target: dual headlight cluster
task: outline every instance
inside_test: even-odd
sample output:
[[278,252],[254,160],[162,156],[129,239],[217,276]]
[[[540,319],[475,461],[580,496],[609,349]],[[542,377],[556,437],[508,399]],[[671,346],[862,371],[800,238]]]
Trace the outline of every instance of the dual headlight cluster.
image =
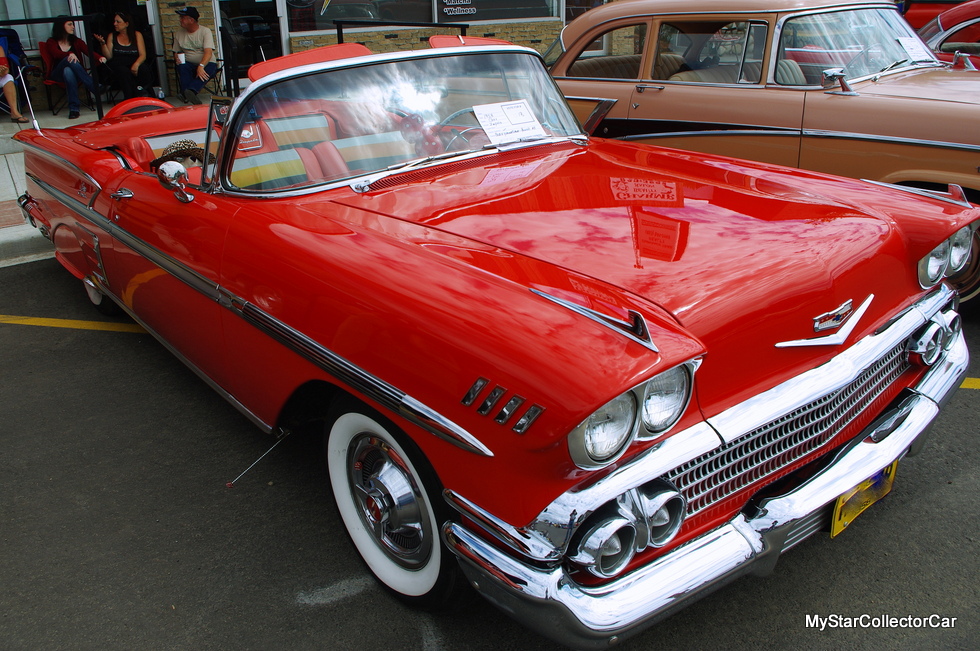
[[971,257],[971,251],[976,225],[972,224],[962,228],[934,249],[918,263],[918,278],[921,286],[927,289],[937,284],[945,277],[953,276],[965,268]]
[[574,429],[568,437],[569,450],[573,460],[578,467],[585,469],[601,468],[615,461],[626,449],[633,440],[653,437],[668,431],[683,414],[690,401],[696,362],[689,362],[675,367],[656,376],[605,404]]

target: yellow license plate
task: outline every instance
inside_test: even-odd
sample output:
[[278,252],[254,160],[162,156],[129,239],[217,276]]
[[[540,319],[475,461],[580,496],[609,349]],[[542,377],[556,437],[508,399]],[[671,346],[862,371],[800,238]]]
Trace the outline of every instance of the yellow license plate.
[[865,510],[883,497],[891,490],[897,470],[898,461],[896,460],[881,471],[838,497],[835,504],[831,525],[831,538],[838,535]]

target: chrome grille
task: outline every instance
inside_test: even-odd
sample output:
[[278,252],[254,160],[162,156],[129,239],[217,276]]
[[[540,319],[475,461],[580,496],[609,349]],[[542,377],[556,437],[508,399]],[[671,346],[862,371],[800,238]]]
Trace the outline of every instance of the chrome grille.
[[679,467],[665,476],[683,493],[688,503],[687,515],[694,515],[747,487],[778,472],[828,443],[871,404],[909,367],[905,342],[891,350],[848,385],[830,393]]

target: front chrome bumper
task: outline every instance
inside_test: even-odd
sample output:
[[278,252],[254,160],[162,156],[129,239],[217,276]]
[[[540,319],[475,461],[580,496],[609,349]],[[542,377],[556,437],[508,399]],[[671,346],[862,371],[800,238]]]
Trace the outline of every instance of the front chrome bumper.
[[468,579],[487,599],[530,628],[567,645],[583,649],[602,649],[638,632],[727,583],[745,574],[766,574],[772,570],[780,553],[819,530],[818,518],[837,497],[911,451],[915,454],[941,407],[958,388],[966,374],[969,356],[964,337],[960,333],[942,362],[931,368],[916,386],[906,391],[904,399],[838,452],[829,465],[805,483],[786,494],[762,502],[759,514],[751,518],[742,515],[662,556],[651,563],[596,588],[579,585],[569,579],[561,564],[549,568],[527,563],[493,545],[461,523],[447,522],[443,529],[443,540],[455,555]]

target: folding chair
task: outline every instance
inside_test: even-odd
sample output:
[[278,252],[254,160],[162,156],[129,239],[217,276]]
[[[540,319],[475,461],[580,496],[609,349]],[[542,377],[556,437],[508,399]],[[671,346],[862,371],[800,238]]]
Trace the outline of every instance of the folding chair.
[[[25,75],[34,73],[39,74],[39,69],[35,66],[31,65],[22,46],[19,35],[14,29],[6,28],[0,28],[0,45],[6,54],[9,64],[11,74],[19,85],[18,102],[18,111],[23,114],[23,108],[29,100],[29,93],[31,89],[27,82]],[[11,107],[7,106],[5,99],[0,94],[0,108],[9,112]]]
[[[43,83],[45,88],[48,105],[52,111],[52,115],[57,115],[67,104],[68,99],[65,82],[54,81],[50,76],[53,70],[53,66],[50,54],[43,43],[39,47],[43,65]],[[79,99],[89,110],[93,110],[92,104],[89,98],[88,90],[80,83]],[[55,102],[54,97],[52,92],[54,88],[62,89],[62,96]]]

